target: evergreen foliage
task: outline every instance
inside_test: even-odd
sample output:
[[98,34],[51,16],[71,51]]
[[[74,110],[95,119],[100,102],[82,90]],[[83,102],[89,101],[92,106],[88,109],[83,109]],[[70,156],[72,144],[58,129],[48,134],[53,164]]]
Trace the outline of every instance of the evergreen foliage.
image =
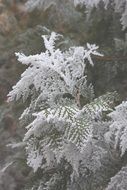
[[109,143],[114,144],[114,148],[120,150],[121,155],[122,157],[125,153],[127,149],[127,137],[126,139],[127,135],[127,114],[126,116],[127,110],[127,102],[124,102],[122,103],[116,107],[116,109],[111,113],[109,115],[112,119],[112,124],[110,125],[109,132],[108,131],[105,135],[105,137]]
[[[112,0],[114,1],[106,0],[71,0],[74,4],[75,7],[79,5],[84,6],[85,6],[87,10],[86,13],[91,12],[91,10],[95,7],[97,8],[100,3],[103,3],[106,10],[107,8],[108,10],[108,6],[112,6],[114,8],[115,12],[121,15],[121,19],[120,20],[123,27],[123,30],[126,29],[127,25],[127,1],[125,0]],[[36,9],[36,8],[41,10],[42,9],[46,10],[47,9],[51,6],[56,4],[57,2],[57,0],[35,0],[37,1],[32,0],[28,0],[26,3],[26,7],[27,11],[31,11],[35,9]]]
[[[103,56],[97,52],[98,47],[95,45],[87,44],[86,47],[70,47],[69,50],[63,51],[55,47],[56,41],[62,36],[52,32],[50,36],[43,36],[45,48],[45,52],[35,55],[25,56],[24,54],[16,53],[20,62],[28,66],[25,72],[21,76],[21,78],[18,83],[14,86],[12,91],[8,94],[8,101],[20,100],[21,98],[25,102],[30,102],[29,107],[27,107],[21,116],[20,119],[26,127],[26,133],[23,140],[25,144],[27,156],[27,164],[33,168],[34,172],[38,172],[41,168],[45,177],[50,170],[54,170],[51,175],[45,179],[40,179],[37,186],[33,184],[33,189],[61,189],[63,185],[64,189],[66,189],[73,179],[80,175],[80,163],[90,170],[94,171],[94,166],[96,169],[96,164],[92,163],[92,166],[83,161],[88,157],[88,156],[93,148],[98,150],[93,157],[94,157],[93,161],[99,156],[105,154],[105,150],[103,148],[93,144],[94,132],[94,124],[102,119],[103,113],[111,111],[115,101],[117,100],[117,96],[116,92],[107,94],[95,99],[94,96],[94,91],[92,85],[87,82],[86,70],[88,62],[92,66],[94,66],[91,55]],[[63,179],[68,170],[68,177],[65,181]],[[83,100],[81,105],[81,96]],[[98,162],[98,166],[102,164]]]
[[[102,56],[98,51],[98,46],[88,43],[84,46],[65,48],[65,50],[60,49],[56,42],[59,41],[64,37],[52,31],[51,35],[46,35],[42,36],[45,48],[44,52],[34,55],[27,56],[21,53],[16,53],[19,62],[26,65],[27,69],[23,73],[19,81],[8,95],[8,101],[21,101],[27,106],[21,115],[20,120],[22,125],[27,129],[22,142],[11,144],[11,148],[21,147],[25,147],[27,160],[27,165],[32,168],[32,175],[25,185],[25,189],[34,190],[100,190],[106,188],[106,190],[114,190],[121,189],[126,190],[127,186],[126,179],[127,169],[126,165],[127,137],[127,119],[126,115],[127,111],[127,102],[124,102],[115,108],[118,97],[116,92],[107,93],[97,98],[94,92],[94,88],[87,78],[87,67],[94,67],[94,63],[91,55]],[[101,2],[106,10],[111,6],[115,12],[121,15],[121,23],[124,30],[127,26],[127,0],[116,0],[69,0],[76,6],[80,5],[85,7],[86,12],[90,15],[93,9],[97,9]],[[46,11],[50,6],[55,5],[61,0],[28,0],[25,5],[28,12],[37,9]]]
[[108,9],[108,6],[110,6],[114,7],[115,12],[120,14],[121,15],[121,19],[120,20],[123,27],[123,30],[126,29],[127,25],[127,1],[125,0],[112,0],[114,1],[106,0],[74,0],[74,2],[75,6],[80,5],[85,5],[88,11],[91,11],[92,8],[95,7],[97,8],[101,1],[104,5],[105,9]]

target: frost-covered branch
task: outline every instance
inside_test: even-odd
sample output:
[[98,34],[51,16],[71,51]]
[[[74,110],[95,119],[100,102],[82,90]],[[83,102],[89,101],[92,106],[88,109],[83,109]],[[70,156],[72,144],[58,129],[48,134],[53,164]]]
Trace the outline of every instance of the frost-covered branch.
[[[103,56],[97,52],[98,46],[89,44],[84,47],[81,46],[77,47],[70,47],[66,52],[56,48],[57,39],[62,36],[52,32],[50,36],[42,36],[44,41],[45,51],[36,55],[25,56],[24,54],[16,53],[19,61],[28,67],[21,76],[21,78],[18,83],[14,86],[12,91],[8,95],[8,101],[21,100],[30,102],[28,107],[24,111],[21,116],[20,119],[26,128],[26,133],[23,140],[23,144],[25,147],[27,155],[27,162],[28,166],[32,167],[34,172],[42,168],[45,174],[48,169],[59,168],[59,164],[65,171],[68,164],[69,170],[69,180],[75,176],[79,176],[80,162],[86,159],[87,149],[90,150],[89,157],[94,146],[96,149],[93,156],[94,157],[98,156],[100,158],[105,152],[102,147],[97,147],[93,142],[93,133],[94,125],[96,122],[101,120],[103,113],[111,111],[116,97],[116,92],[107,94],[97,98],[94,97],[93,85],[88,83],[86,74],[86,64],[94,65],[91,55]],[[94,170],[93,163],[91,163],[87,168]],[[101,165],[99,160],[97,166]],[[92,146],[90,149],[87,147],[91,146],[92,142]],[[55,174],[53,174],[51,178],[52,179]],[[81,97],[83,102],[81,103]],[[99,153],[96,153],[98,149]]]

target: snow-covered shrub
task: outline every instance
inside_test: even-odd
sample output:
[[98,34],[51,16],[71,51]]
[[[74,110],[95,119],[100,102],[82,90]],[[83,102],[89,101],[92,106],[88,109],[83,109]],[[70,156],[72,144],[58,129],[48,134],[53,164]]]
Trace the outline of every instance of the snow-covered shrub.
[[[20,62],[28,66],[28,67],[21,76],[21,78],[18,83],[14,86],[12,91],[8,94],[8,101],[16,101],[21,99],[25,102],[30,102],[29,105],[21,115],[20,119],[25,126],[26,124],[26,133],[23,140],[25,144],[27,156],[27,164],[33,168],[34,172],[38,171],[38,169],[42,169],[44,173],[48,173],[49,170],[54,170],[55,167],[60,173],[60,169],[62,166],[62,172],[68,172],[70,179],[75,176],[79,176],[79,170],[80,162],[83,161],[86,154],[86,150],[91,150],[95,148],[101,152],[98,155],[100,158],[104,152],[102,148],[95,145],[89,149],[88,148],[92,141],[93,135],[93,129],[94,123],[100,119],[104,112],[110,111],[116,97],[116,93],[107,93],[107,94],[97,98],[94,97],[94,93],[93,86],[87,82],[86,69],[87,64],[94,66],[91,55],[103,56],[97,52],[98,47],[95,45],[87,44],[86,47],[71,47],[65,51],[55,48],[55,42],[62,36],[53,32],[52,32],[50,36],[43,36],[45,48],[45,52],[35,55],[26,56],[20,53],[16,53]],[[50,181],[54,180],[54,175],[56,176],[56,172],[53,172],[48,182],[44,182],[45,189],[51,189],[47,186],[52,186]],[[95,170],[91,168],[94,167],[94,161],[89,166],[93,171]],[[97,153],[95,150],[94,157],[97,157]],[[56,178],[60,178],[61,173]],[[100,164],[98,160],[97,167]],[[66,168],[71,167],[71,170]],[[67,181],[70,180],[68,176]],[[41,185],[43,180],[40,181]],[[54,185],[53,189],[56,189]],[[60,179],[56,180],[59,182]]]
[[122,103],[116,107],[114,111],[109,114],[109,116],[110,116],[112,120],[112,124],[110,126],[109,130],[105,135],[105,139],[106,137],[107,142],[112,143],[114,144],[114,148],[119,148],[121,152],[121,155],[122,157],[125,153],[127,149],[127,103],[126,101]]
[[[120,156],[125,157],[126,160],[127,142],[127,101],[123,102],[115,108],[115,110],[109,114],[109,115],[111,119],[111,123],[109,127],[109,131],[106,133],[105,134],[105,138],[107,142],[109,145],[120,153]],[[125,166],[117,173],[111,178],[110,182],[107,187],[106,190],[121,190],[119,189],[126,190],[127,188],[127,166]],[[122,163],[125,164],[126,162],[126,161]]]

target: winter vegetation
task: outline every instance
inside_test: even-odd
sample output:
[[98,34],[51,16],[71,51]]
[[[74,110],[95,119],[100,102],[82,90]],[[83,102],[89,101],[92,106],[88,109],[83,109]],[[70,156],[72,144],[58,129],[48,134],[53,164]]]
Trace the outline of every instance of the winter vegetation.
[[[42,37],[42,51],[36,54],[27,54],[19,52],[15,54],[18,62],[25,66],[25,70],[21,75],[20,79],[12,88],[8,95],[8,104],[16,103],[18,102],[25,107],[19,119],[21,127],[26,129],[22,140],[8,145],[12,150],[17,148],[25,150],[20,153],[25,157],[26,168],[29,168],[30,174],[20,190],[112,190],[127,190],[127,101],[122,101],[119,94],[114,90],[103,93],[97,93],[97,88],[91,76],[95,74],[96,60],[103,60],[105,51],[102,50],[98,45],[89,43],[78,45],[67,44],[67,37],[61,32],[55,32],[43,27],[45,33]],[[116,0],[69,0],[75,9],[80,7],[83,14],[87,15],[88,23],[94,9],[97,11],[101,3],[106,11],[108,11],[108,7],[112,7],[113,11],[119,15],[120,20],[123,30],[126,31],[127,23],[127,0]],[[57,4],[59,0],[27,0],[24,5],[26,12],[30,13],[43,10],[47,13],[49,9]],[[0,177],[4,175],[11,165],[16,164],[12,159],[10,163],[5,164],[0,173]],[[14,185],[11,190],[15,190]],[[101,72],[105,73],[105,69]]]
[[95,7],[97,8],[99,5],[99,3],[103,3],[106,10],[107,8],[108,10],[108,6],[112,6],[114,9],[114,11],[120,14],[121,14],[121,18],[120,20],[123,27],[123,31],[127,26],[127,1],[125,0],[120,0],[122,1],[116,0],[111,1],[109,0],[74,0],[74,2],[75,6],[80,5],[78,4],[85,5],[88,11],[89,10],[90,10]]
[[[20,81],[14,86],[12,91],[8,95],[8,101],[12,101],[22,99],[24,103],[30,97],[30,105],[25,109],[20,118],[23,123],[29,123],[26,127],[27,131],[23,140],[26,146],[27,160],[27,164],[32,167],[35,173],[40,168],[46,171],[63,164],[63,160],[65,163],[65,169],[68,162],[72,168],[70,177],[71,181],[74,176],[79,176],[79,166],[81,161],[84,162],[84,155],[88,145],[93,137],[93,126],[96,120],[100,120],[103,114],[103,112],[110,111],[115,99],[114,97],[115,93],[109,93],[95,99],[94,94],[93,86],[87,82],[86,69],[87,64],[94,66],[91,55],[103,56],[97,52],[98,47],[94,44],[93,45],[87,44],[86,48],[82,47],[71,47],[67,50],[63,52],[59,49],[55,49],[55,43],[61,36],[53,31],[50,36],[42,36],[43,38],[46,51],[40,54],[27,56],[23,54],[16,53],[19,61],[28,66],[26,70],[22,75]],[[82,95],[82,104],[80,99]]]
[[[111,1],[109,0],[73,0],[73,2],[75,6],[75,7],[79,5],[81,6],[85,6],[86,8],[87,15],[89,13],[90,13],[93,8],[97,8],[101,2],[102,4],[103,2],[105,9],[108,9],[108,6],[112,6],[115,12],[120,14],[121,16],[120,21],[123,27],[123,30],[126,29],[127,25],[127,1],[125,0],[120,0],[122,1],[116,0]],[[57,0],[35,0],[37,1],[32,0],[28,0],[26,3],[26,7],[28,11],[31,11],[37,8],[38,9],[46,9],[51,6],[57,3]]]
[[[25,109],[20,118],[23,124],[26,125],[26,133],[23,140],[26,149],[27,157],[27,164],[32,167],[34,172],[36,172],[40,169],[46,173],[50,170],[59,170],[59,166],[64,171],[68,172],[68,178],[62,182],[60,178],[64,178],[66,174],[58,174],[54,171],[48,180],[40,179],[39,184],[33,186],[33,189],[56,189],[59,184],[59,179],[61,183],[60,189],[61,187],[72,188],[74,179],[78,179],[79,175],[84,176],[87,169],[94,174],[99,167],[101,167],[101,159],[106,156],[107,150],[102,145],[98,144],[95,139],[100,140],[101,137],[95,126],[98,125],[106,125],[103,123],[105,112],[111,112],[114,105],[117,100],[117,96],[116,92],[106,94],[95,99],[93,85],[88,83],[86,74],[87,72],[87,65],[89,64],[94,68],[94,64],[91,57],[92,55],[101,56],[103,55],[97,52],[98,47],[94,44],[87,44],[86,47],[70,47],[69,50],[63,51],[56,47],[56,41],[63,36],[52,32],[51,35],[43,36],[42,35],[46,51],[36,55],[26,56],[20,53],[16,53],[20,62],[28,66],[25,72],[21,76],[21,78],[18,83],[14,86],[12,91],[8,95],[8,101],[16,101],[22,99],[24,103],[28,98],[30,102],[29,106]],[[108,115],[116,122],[112,124],[111,123],[109,132],[103,134],[106,138],[106,142],[115,135],[114,145],[116,149],[119,140],[122,156],[126,150],[126,128],[121,123],[126,114],[125,110],[126,108],[126,104],[117,108],[116,109],[116,115],[120,109],[121,115],[119,112],[117,117],[118,123],[113,117],[115,111]],[[92,162],[90,160],[92,155]],[[121,108],[122,106],[123,112],[122,112]]]

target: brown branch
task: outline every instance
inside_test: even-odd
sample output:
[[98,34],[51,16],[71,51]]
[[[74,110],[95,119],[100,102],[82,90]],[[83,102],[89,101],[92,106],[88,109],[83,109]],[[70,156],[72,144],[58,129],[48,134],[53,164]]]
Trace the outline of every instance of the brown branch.
[[116,57],[112,56],[101,56],[103,57],[100,56],[92,55],[93,59],[100,61],[122,61],[127,60],[127,56],[118,56],[120,57],[114,56]]

